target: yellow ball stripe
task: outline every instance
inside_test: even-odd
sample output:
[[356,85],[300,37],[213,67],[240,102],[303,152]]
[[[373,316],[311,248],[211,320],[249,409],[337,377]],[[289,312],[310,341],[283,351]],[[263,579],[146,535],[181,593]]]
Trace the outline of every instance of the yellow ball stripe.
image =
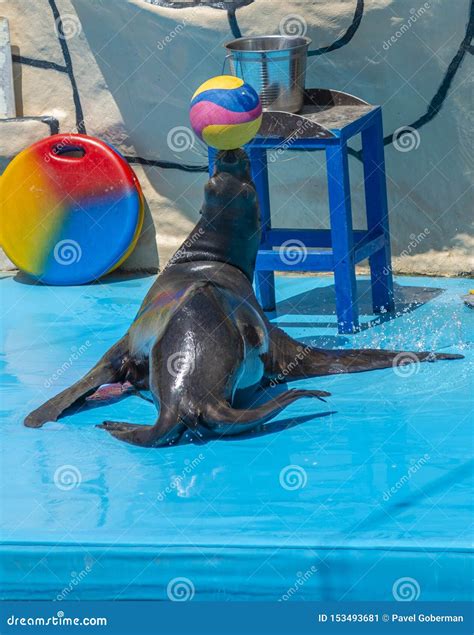
[[237,88],[243,85],[244,81],[240,78],[234,76],[228,75],[220,75],[222,76],[217,76],[210,79],[201,84],[197,90],[196,90],[191,99],[193,99],[198,95],[203,92],[207,90],[214,89],[232,89]]
[[202,133],[203,140],[209,145],[220,150],[225,150],[236,149],[249,142],[257,133],[261,124],[262,116],[259,117],[253,121],[245,123],[229,125],[210,125],[205,128]]

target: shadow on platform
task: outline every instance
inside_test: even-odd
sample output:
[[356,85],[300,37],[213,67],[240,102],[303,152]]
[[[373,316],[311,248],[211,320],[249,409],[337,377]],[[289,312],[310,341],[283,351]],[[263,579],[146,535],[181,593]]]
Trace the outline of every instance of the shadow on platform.
[[[282,316],[286,319],[278,319],[278,326],[282,328],[301,327],[316,328],[331,328],[336,326],[335,299],[335,286],[333,284],[326,286],[320,286],[278,302],[275,311],[267,313],[268,318],[273,320]],[[391,313],[383,313],[376,316],[373,312],[370,280],[357,280],[357,287],[359,310],[360,317],[373,316],[373,318],[360,324],[360,331],[365,330],[397,318],[406,313],[412,312],[442,294],[444,290],[439,288],[416,286],[405,286],[394,283],[395,311]],[[304,316],[315,316],[313,321],[298,321],[292,322],[287,318],[293,315]],[[348,341],[347,338],[335,336],[332,340],[334,345],[340,345]],[[333,316],[333,320],[324,320],[324,316]],[[328,346],[328,338],[324,336],[325,346]]]

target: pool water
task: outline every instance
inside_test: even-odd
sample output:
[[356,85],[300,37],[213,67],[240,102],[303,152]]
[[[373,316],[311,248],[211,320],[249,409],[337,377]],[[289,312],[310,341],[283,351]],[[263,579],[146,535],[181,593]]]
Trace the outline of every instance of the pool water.
[[47,287],[29,284],[23,279],[6,275],[1,283],[3,349],[1,395],[2,429],[1,472],[2,594],[5,599],[153,599],[236,600],[402,600],[405,593],[424,600],[468,600],[472,566],[472,422],[473,313],[459,298],[470,289],[470,282],[462,279],[402,278],[396,279],[398,318],[390,320],[370,315],[368,280],[358,281],[363,330],[354,336],[338,336],[335,326],[333,281],[331,277],[277,277],[278,309],[271,319],[300,340],[321,347],[374,347],[461,352],[465,360],[420,365],[292,382],[293,387],[318,388],[333,393],[327,402],[300,399],[258,430],[236,438],[187,443],[168,449],[144,449],[122,443],[94,426],[106,419],[153,423],[155,406],[135,395],[98,408],[92,406],[38,430],[24,428],[21,421],[29,411],[82,376],[126,330],[154,278],[120,279],[83,287]]

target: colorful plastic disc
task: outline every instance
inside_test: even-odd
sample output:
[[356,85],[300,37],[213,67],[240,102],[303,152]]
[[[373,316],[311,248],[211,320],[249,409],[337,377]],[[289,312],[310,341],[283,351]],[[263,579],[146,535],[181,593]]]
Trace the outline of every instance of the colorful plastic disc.
[[18,154],[9,164],[0,180],[1,243],[6,254],[18,268],[45,283],[59,285],[83,284],[97,279],[120,265],[129,255],[137,242],[143,221],[143,197],[139,183],[133,171],[122,156],[110,146],[96,138],[77,134],[58,134],[39,141]]

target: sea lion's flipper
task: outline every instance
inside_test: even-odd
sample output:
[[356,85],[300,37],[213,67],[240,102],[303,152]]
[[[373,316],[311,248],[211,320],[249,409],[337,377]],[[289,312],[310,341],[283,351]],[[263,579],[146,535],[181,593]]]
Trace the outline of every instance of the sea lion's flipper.
[[[175,378],[169,360],[176,359],[167,349],[167,337],[165,332],[164,338],[154,344],[150,354],[150,370],[149,387],[154,402],[159,410],[159,415],[155,425],[139,425],[126,422],[105,421],[95,427],[104,429],[117,439],[135,445],[146,447],[156,447],[172,445],[177,442],[186,428],[181,412],[180,402],[181,398],[179,391],[175,393],[169,389],[168,381],[172,383]],[[166,398],[163,398],[163,391],[166,391]]]
[[[283,409],[297,399],[307,397],[315,397],[321,399],[331,394],[324,391],[300,390],[289,390],[272,399],[261,406],[249,409],[234,409],[228,403],[224,401],[206,405],[200,415],[201,422],[220,435],[236,435],[249,430],[265,422],[277,414]],[[157,424],[153,426],[132,424],[124,422],[105,421],[95,427],[104,429],[117,439],[135,445],[143,447],[161,447],[173,445],[179,440],[186,429],[186,425],[183,419],[180,419],[177,411],[174,416],[170,411],[159,417]]]
[[132,395],[141,396],[136,388],[129,382],[124,382],[110,383],[101,385],[94,393],[85,398],[89,405],[103,405],[113,403],[119,401],[125,397]]
[[105,421],[95,427],[104,429],[117,439],[135,445],[143,447],[157,447],[170,446],[176,443],[181,437],[186,428],[185,424],[179,417],[177,413],[173,414],[169,411],[160,416],[156,424],[152,426],[148,425],[139,425],[126,422]]
[[255,408],[245,409],[237,409],[233,408],[225,401],[208,404],[202,414],[203,423],[207,424],[211,429],[221,434],[226,435],[238,434],[263,423],[279,413],[283,409],[297,399],[308,397],[315,397],[324,401],[323,397],[329,396],[331,394],[325,391],[309,390],[298,389],[300,390],[289,390],[279,395],[260,406]]
[[71,386],[49,400],[28,415],[24,422],[24,426],[37,428],[49,421],[56,421],[64,411],[73,405],[86,399],[86,397],[93,394],[102,384],[118,382],[121,378],[121,368],[123,359],[127,352],[127,340],[126,336],[107,351],[95,366],[81,379]]
[[344,373],[360,372],[428,361],[462,359],[463,355],[447,353],[436,353],[424,351],[395,351],[375,349],[317,349],[293,339],[280,329],[276,328],[271,330],[271,344],[270,353],[266,362],[266,376],[274,381],[316,376]]

